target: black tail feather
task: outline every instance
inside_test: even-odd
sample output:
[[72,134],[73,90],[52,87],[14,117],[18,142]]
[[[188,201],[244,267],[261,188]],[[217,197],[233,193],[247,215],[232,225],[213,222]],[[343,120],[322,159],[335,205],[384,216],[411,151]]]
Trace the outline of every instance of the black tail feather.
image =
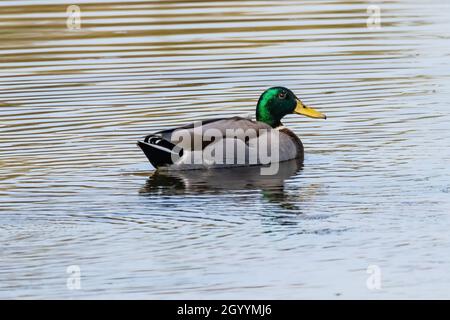
[[144,141],[138,141],[137,144],[141,149],[144,153],[151,164],[156,168],[163,166],[167,166],[173,164],[175,159],[180,158],[183,154],[183,150],[179,147],[157,135],[150,135],[145,137]]

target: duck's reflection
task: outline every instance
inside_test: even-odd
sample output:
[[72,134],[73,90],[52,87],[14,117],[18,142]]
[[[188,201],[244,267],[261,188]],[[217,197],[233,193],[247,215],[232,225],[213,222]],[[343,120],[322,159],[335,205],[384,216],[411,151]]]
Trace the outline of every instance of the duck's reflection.
[[267,201],[275,203],[286,209],[292,209],[295,207],[287,201],[284,188],[286,180],[299,173],[302,168],[302,163],[296,160],[281,162],[277,173],[273,175],[261,175],[261,168],[257,166],[253,167],[241,167],[229,169],[198,170],[182,171],[157,171],[148,179],[144,187],[141,188],[140,194],[145,195],[169,195],[192,194],[223,194],[249,190],[259,191]]

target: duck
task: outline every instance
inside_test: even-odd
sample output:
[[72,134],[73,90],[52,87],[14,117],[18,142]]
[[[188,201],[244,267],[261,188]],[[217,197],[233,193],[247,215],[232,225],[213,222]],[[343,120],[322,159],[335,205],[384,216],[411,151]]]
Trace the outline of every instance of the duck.
[[297,135],[282,124],[281,120],[286,116],[292,114],[302,115],[313,119],[327,119],[326,115],[303,103],[290,89],[281,86],[268,88],[260,96],[256,106],[256,121],[248,117],[236,116],[225,118],[217,118],[194,122],[180,127],[163,130],[146,135],[143,139],[137,141],[137,145],[143,152],[153,167],[157,169],[183,170],[249,166],[254,165],[265,165],[276,162],[282,162],[295,159],[302,163],[304,159],[304,150],[303,143]]

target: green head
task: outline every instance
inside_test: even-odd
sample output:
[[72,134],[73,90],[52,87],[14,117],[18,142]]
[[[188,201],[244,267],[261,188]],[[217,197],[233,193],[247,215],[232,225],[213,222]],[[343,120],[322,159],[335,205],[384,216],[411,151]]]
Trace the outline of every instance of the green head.
[[301,114],[313,118],[327,119],[325,115],[315,110],[304,105],[295,95],[291,90],[283,87],[273,87],[268,89],[260,96],[256,110],[256,120],[267,124],[274,128],[282,125],[281,120],[286,114]]

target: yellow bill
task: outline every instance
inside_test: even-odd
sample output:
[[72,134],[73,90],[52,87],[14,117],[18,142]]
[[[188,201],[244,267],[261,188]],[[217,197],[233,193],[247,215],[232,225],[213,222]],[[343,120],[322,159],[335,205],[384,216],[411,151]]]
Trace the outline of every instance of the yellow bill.
[[297,100],[297,104],[295,109],[294,112],[296,114],[304,115],[311,118],[322,119],[326,119],[326,115],[321,113],[317,111],[312,108],[306,106],[299,100]]

